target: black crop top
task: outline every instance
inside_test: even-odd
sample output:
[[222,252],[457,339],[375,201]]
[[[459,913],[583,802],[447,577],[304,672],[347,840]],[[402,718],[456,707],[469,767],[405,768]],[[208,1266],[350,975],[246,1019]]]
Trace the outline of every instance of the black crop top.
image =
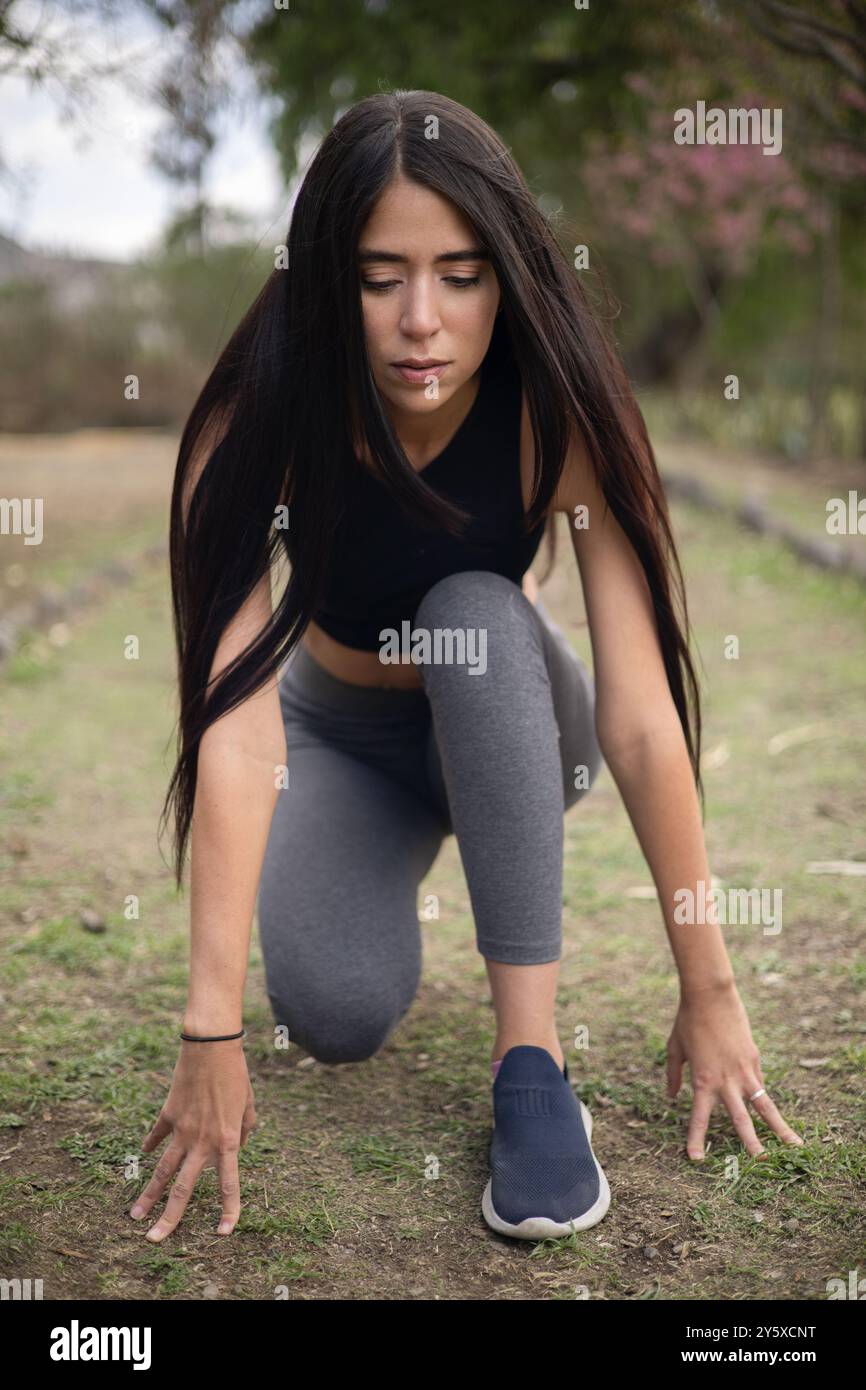
[[402,620],[414,621],[417,608],[431,586],[449,574],[474,569],[494,571],[519,584],[535,556],[544,531],[543,519],[531,533],[522,532],[523,504],[520,471],[521,376],[512,358],[495,359],[489,351],[482,363],[479,388],[471,408],[446,448],[420,471],[429,486],[473,516],[463,536],[422,529],[411,520],[382,483],[354,456],[345,508],[334,537],[331,563],[323,599],[313,617],[319,626],[339,642],[356,649],[379,650],[381,629],[392,628],[400,633]]

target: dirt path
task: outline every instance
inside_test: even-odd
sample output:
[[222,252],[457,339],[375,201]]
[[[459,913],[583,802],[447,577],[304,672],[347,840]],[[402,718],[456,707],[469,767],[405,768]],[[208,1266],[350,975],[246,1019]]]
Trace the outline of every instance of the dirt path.
[[[676,979],[656,902],[628,891],[652,882],[610,775],[566,819],[565,943],[557,1019],[576,1085],[594,1112],[594,1145],[611,1182],[613,1205],[600,1226],[577,1238],[535,1247],[494,1236],[480,1216],[491,1115],[488,1058],[493,1019],[457,847],[451,839],[420,890],[439,895],[441,919],[424,923],[425,972],[416,1003],[382,1052],[368,1063],[327,1068],[294,1049],[276,1052],[255,932],[247,990],[248,1053],[261,1124],[241,1156],[244,1214],[233,1238],[216,1239],[215,1174],[209,1173],[176,1235],[155,1249],[126,1212],[144,1180],[133,1173],[140,1142],[166,1095],[185,996],[187,924],[155,842],[175,711],[166,574],[152,571],[79,624],[61,651],[38,639],[3,678],[0,985],[4,1018],[0,1064],[0,1277],[43,1278],[46,1298],[269,1299],[285,1284],[291,1298],[412,1299],[663,1298],[825,1298],[827,1281],[864,1265],[866,1088],[864,878],[806,873],[810,861],[866,861],[864,596],[852,582],[803,568],[777,547],[678,505],[674,511],[706,681],[707,833],[712,870],[726,886],[782,888],[785,924],[777,936],[750,925],[726,928],[771,1094],[808,1143],[799,1151],[769,1141],[770,1161],[750,1163],[725,1114],[714,1116],[708,1161],[693,1167],[683,1154],[689,1091],[671,1105],[664,1096],[664,1046],[676,1004]],[[589,656],[577,574],[563,533],[559,571],[542,593],[555,617]],[[772,755],[772,736],[812,724],[811,738]],[[104,916],[106,932],[94,935],[78,924],[83,908]],[[122,642],[132,632],[140,638],[141,660],[125,661]],[[576,1052],[570,1042],[581,1023],[589,1026],[590,1047]],[[725,660],[724,639],[739,636],[740,660]],[[140,903],[137,921],[123,915],[131,894]]]

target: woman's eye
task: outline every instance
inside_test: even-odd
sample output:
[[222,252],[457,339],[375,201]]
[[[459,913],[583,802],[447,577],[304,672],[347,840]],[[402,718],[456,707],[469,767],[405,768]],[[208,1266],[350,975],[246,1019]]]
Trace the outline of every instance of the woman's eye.
[[[379,292],[388,290],[401,283],[397,281],[378,282],[362,279],[362,288]],[[447,277],[445,282],[453,285],[458,288],[466,288],[478,285],[480,276],[472,277]]]

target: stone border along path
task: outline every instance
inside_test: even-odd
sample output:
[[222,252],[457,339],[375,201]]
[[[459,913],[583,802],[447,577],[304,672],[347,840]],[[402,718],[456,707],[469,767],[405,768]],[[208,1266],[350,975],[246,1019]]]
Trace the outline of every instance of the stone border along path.
[[110,589],[130,583],[144,566],[159,561],[167,561],[167,541],[147,546],[130,561],[113,560],[102,566],[92,574],[78,581],[64,590],[42,587],[29,602],[20,604],[0,616],[0,669],[15,653],[21,633],[26,630],[44,630],[101,601]]
[[862,583],[866,584],[866,556],[844,548],[831,540],[812,537],[799,532],[788,522],[772,516],[760,499],[748,495],[739,505],[733,506],[719,498],[702,480],[680,473],[660,472],[668,496],[681,498],[703,509],[731,516],[750,529],[778,539],[788,546],[800,559],[824,569],[850,573]]

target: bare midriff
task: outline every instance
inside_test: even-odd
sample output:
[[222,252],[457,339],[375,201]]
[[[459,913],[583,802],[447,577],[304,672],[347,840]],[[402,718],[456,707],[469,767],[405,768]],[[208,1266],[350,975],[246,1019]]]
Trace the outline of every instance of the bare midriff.
[[[361,686],[406,689],[421,688],[423,683],[417,666],[413,663],[384,665],[380,662],[378,652],[351,648],[333,638],[311,619],[301,640],[315,661],[338,679]],[[537,586],[532,574],[529,570],[522,581],[522,589],[532,603],[536,602]]]

